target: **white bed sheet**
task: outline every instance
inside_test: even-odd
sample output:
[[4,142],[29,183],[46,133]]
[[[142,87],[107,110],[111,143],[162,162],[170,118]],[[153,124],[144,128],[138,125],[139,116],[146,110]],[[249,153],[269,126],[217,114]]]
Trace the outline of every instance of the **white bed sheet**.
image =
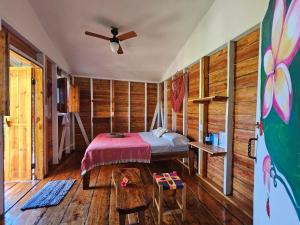
[[150,132],[140,132],[139,134],[143,139],[146,142],[151,145],[151,152],[154,153],[174,152],[184,151],[188,151],[188,145],[174,146],[173,143],[168,140],[163,138],[159,138],[155,136]]

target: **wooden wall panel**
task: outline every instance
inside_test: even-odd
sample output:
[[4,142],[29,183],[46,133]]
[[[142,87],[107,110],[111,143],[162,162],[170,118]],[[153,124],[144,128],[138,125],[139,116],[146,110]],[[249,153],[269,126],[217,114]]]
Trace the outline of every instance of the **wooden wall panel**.
[[249,138],[255,137],[256,107],[257,86],[258,70],[259,40],[260,34],[259,29],[236,41],[235,73],[235,90],[234,113],[234,126],[233,149],[233,196],[237,199],[237,203],[244,207],[246,207],[252,211],[253,195],[254,169],[254,160],[247,158],[247,144]]
[[130,131],[133,132],[143,132],[145,129],[145,124],[144,120],[145,116],[145,83],[137,82],[130,82]]
[[172,78],[171,78],[167,80],[167,91],[168,95],[167,93],[168,99],[167,98],[168,111],[167,113],[168,117],[168,127],[167,127],[169,131],[172,131],[172,103],[171,99],[172,93],[171,86],[172,88]]
[[[209,73],[208,77],[209,81],[209,96],[219,95],[223,96],[227,96],[227,48],[224,48],[209,57]],[[222,102],[213,102],[208,105],[208,132],[218,133],[221,131],[225,131],[226,103]],[[224,166],[223,157],[208,157],[207,164],[207,177],[212,181],[219,187],[223,187],[223,174]]]
[[[176,132],[182,134],[183,134],[183,102],[179,112],[176,113]],[[174,75],[174,79],[179,78],[177,77],[183,76],[183,71],[181,71],[177,73],[175,77]]]
[[114,81],[114,108],[113,127],[113,131],[116,132],[128,132],[128,104],[128,82],[126,81]]
[[147,86],[147,131],[151,130],[150,129],[153,118],[155,111],[157,103],[157,84],[152,83],[148,83]]
[[187,113],[188,127],[188,132],[187,134],[189,138],[193,141],[198,141],[199,139],[199,105],[197,104],[192,103],[190,100],[194,99],[199,97],[199,89],[200,69],[200,64],[198,63],[189,68],[188,73],[189,71],[188,82],[188,109]]
[[9,89],[8,66],[8,57],[7,38],[7,33],[3,28],[0,32],[0,115],[8,115],[9,108],[8,104],[9,96]]
[[[80,110],[79,114],[80,116],[86,132],[89,139],[91,139],[91,99],[90,82],[90,78],[83,78],[75,77],[75,85],[78,85],[80,92]],[[77,122],[76,124],[75,122],[75,143],[76,149],[80,149],[83,150],[87,147],[79,127]]]
[[94,136],[95,136],[100,133],[109,133],[110,131],[110,80],[93,79],[93,111],[94,109],[93,116],[93,128]]

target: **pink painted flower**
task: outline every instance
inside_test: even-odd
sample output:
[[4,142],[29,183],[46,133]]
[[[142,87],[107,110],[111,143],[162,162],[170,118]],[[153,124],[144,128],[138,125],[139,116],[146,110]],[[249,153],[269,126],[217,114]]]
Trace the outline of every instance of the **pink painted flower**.
[[270,193],[270,180],[271,176],[270,178],[271,163],[271,159],[269,155],[268,155],[264,158],[263,163],[263,170],[264,178],[263,176],[264,180],[264,185],[267,185],[268,186],[268,190]]
[[289,123],[292,107],[292,86],[289,69],[288,68],[300,47],[300,0],[292,0],[292,1],[286,14],[286,0],[276,0],[272,28],[271,46],[266,51],[264,57],[264,70],[267,75],[267,79],[265,84],[262,115],[264,119],[268,116],[273,106],[280,118],[287,124]]

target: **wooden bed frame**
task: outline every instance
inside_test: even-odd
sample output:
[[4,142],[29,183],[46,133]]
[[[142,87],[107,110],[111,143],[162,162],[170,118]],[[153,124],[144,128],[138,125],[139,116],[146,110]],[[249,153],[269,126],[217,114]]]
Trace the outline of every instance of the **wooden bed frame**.
[[[151,162],[160,161],[177,159],[188,158],[189,175],[190,174],[191,176],[194,172],[194,152],[190,147],[188,151],[177,152],[165,153],[155,153],[151,155]],[[90,177],[91,170],[90,172],[89,170],[84,176],[83,174],[83,189],[85,190],[89,189]]]

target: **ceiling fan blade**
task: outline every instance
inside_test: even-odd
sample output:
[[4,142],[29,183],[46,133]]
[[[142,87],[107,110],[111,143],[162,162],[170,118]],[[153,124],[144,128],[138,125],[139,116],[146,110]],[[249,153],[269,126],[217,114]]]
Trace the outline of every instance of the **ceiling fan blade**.
[[89,36],[94,36],[92,37],[100,38],[106,40],[110,40],[110,38],[102,35],[87,31],[84,33]]
[[119,43],[119,48],[117,52],[119,54],[123,54],[123,50],[120,44]]
[[122,41],[132,38],[137,37],[137,36],[136,32],[132,31],[125,33],[118,36],[116,37],[121,41]]

